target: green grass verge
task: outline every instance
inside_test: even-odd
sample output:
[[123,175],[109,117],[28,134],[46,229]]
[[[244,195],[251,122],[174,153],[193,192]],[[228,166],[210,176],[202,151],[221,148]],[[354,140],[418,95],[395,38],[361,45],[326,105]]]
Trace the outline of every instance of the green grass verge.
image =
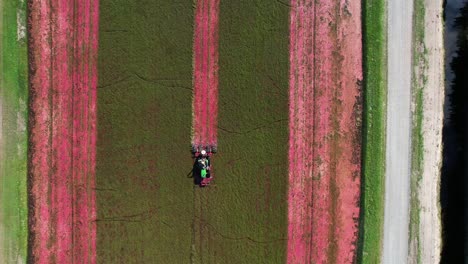
[[364,107],[363,130],[363,150],[361,214],[361,218],[358,257],[358,263],[379,263],[381,255],[383,228],[384,200],[385,148],[385,129],[387,82],[386,75],[387,71],[386,46],[386,2],[382,0],[363,0],[363,37],[364,69]]
[[416,257],[417,263],[421,263],[420,245],[419,236],[420,212],[420,203],[418,195],[419,184],[422,177],[423,155],[423,133],[422,129],[423,111],[423,89],[427,81],[425,74],[427,66],[427,57],[426,59],[427,50],[424,43],[425,17],[425,11],[424,0],[414,0],[413,29],[413,59],[412,88],[412,100],[414,107],[412,121],[412,154],[410,190],[411,193],[410,212],[409,241],[411,256]]
[[28,98],[27,57],[26,24],[26,1],[3,0],[1,4],[2,20],[0,29],[2,33],[1,42],[1,83],[0,87],[2,128],[1,129],[0,192],[0,207],[3,233],[1,238],[3,246],[0,263],[25,263],[27,255],[27,128],[27,106]]

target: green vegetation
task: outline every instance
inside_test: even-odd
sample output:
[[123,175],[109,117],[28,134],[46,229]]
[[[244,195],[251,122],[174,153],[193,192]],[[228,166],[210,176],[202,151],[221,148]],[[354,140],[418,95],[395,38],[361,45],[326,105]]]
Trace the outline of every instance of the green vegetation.
[[193,8],[192,1],[174,0],[154,1],[100,0],[100,24],[98,104],[97,191],[98,220],[97,225],[97,247],[98,263],[188,263],[191,250],[191,227],[193,215],[193,192],[191,179],[185,177],[192,167],[189,148],[191,127]]
[[288,122],[289,44],[289,7],[275,1],[253,0],[238,0],[234,1],[221,1],[220,11],[219,52],[220,56],[219,73],[219,126],[218,133],[219,153],[214,159],[215,186],[202,190],[197,190],[195,198],[196,214],[204,220],[200,224],[203,238],[198,253],[194,255],[195,263],[284,263],[286,256],[287,219],[288,147]]
[[27,62],[26,19],[26,1],[4,0],[0,4],[0,29],[1,33],[0,50],[1,55],[0,68],[1,83],[0,88],[0,118],[1,122],[0,133],[0,238],[0,263],[25,263],[27,255],[27,124],[28,81],[27,76]]
[[420,204],[418,194],[419,183],[422,177],[423,155],[423,136],[422,132],[423,108],[423,89],[427,81],[425,74],[427,66],[427,60],[426,56],[427,52],[424,42],[425,18],[425,13],[424,0],[414,0],[413,29],[413,63],[412,86],[412,101],[414,105],[412,129],[412,148],[411,179],[410,186],[411,192],[409,238],[410,251],[414,251],[416,255],[418,263],[421,263],[419,234],[420,214]]
[[381,255],[383,227],[384,201],[385,147],[386,87],[386,71],[387,67],[386,50],[386,2],[382,0],[363,0],[363,23],[364,83],[364,106],[363,129],[363,167],[361,209],[361,217],[358,259],[358,263],[379,263]]
[[288,91],[288,64],[289,7],[277,2],[259,1],[221,1],[220,22],[219,108],[218,153],[212,160],[216,179],[213,185],[205,189],[194,188],[192,180],[186,177],[193,166],[189,150],[192,116],[192,47],[194,11],[192,2],[183,0],[146,1],[100,0],[100,34],[98,104],[97,202],[98,212],[98,240],[97,251],[99,263],[186,263],[190,261],[208,263],[283,263],[286,252],[287,219]]

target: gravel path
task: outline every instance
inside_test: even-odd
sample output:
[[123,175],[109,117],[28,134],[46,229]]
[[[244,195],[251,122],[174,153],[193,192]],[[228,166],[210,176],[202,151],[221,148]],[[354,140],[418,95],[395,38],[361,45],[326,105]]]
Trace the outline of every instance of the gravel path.
[[412,19],[413,1],[396,0],[388,2],[388,91],[387,114],[387,131],[386,164],[384,233],[382,263],[407,263],[408,245],[409,206],[410,198],[410,170],[411,116],[410,102],[411,96],[411,63],[412,41]]
[[423,138],[423,159],[422,176],[418,191],[418,195],[420,207],[420,215],[419,232],[418,236],[420,243],[420,248],[419,250],[422,263],[439,263],[440,259],[441,239],[441,233],[440,210],[439,206],[440,168],[442,164],[442,135],[444,92],[444,55],[443,38],[442,3],[438,1],[425,0],[425,33],[424,41],[427,52],[426,58],[427,64],[423,67],[420,78],[426,81],[423,92],[423,118],[422,122]]

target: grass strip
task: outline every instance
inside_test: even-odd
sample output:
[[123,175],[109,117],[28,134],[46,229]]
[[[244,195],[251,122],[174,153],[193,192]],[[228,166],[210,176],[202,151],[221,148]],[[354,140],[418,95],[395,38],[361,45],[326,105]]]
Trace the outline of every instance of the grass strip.
[[413,29],[413,54],[412,93],[412,100],[413,104],[412,115],[412,138],[411,171],[410,190],[411,194],[410,207],[410,215],[409,238],[410,252],[415,249],[417,263],[421,263],[420,245],[419,236],[420,212],[420,202],[418,196],[418,189],[422,177],[423,161],[423,135],[422,131],[423,109],[423,89],[427,81],[425,74],[427,66],[427,57],[426,59],[427,50],[424,43],[425,17],[425,11],[424,0],[414,0]]
[[363,0],[363,55],[364,76],[363,85],[364,89],[363,144],[362,184],[361,189],[362,194],[361,203],[360,233],[358,247],[358,263],[380,263],[383,233],[384,193],[385,153],[385,130],[387,83],[386,32],[386,3],[382,0]]
[[28,235],[27,220],[27,109],[28,94],[26,22],[26,1],[8,0],[3,0],[1,6],[1,52],[1,76],[0,95],[2,104],[0,113],[2,122],[1,137],[0,184],[0,207],[3,233],[1,238],[3,246],[1,255],[0,263],[25,263],[27,252],[27,239]]

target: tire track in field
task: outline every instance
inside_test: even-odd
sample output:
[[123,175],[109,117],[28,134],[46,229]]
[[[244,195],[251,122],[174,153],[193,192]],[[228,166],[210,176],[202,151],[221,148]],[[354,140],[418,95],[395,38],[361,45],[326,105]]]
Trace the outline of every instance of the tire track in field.
[[200,93],[202,103],[200,107],[202,119],[201,118],[201,123],[199,128],[201,132],[200,140],[199,144],[206,144],[208,140],[208,136],[207,132],[209,121],[208,115],[209,103],[209,94],[207,93],[208,89],[209,79],[208,69],[209,61],[208,53],[209,45],[208,41],[209,19],[209,4],[207,0],[202,3],[202,14],[205,14],[205,18],[201,19],[202,28],[201,32],[202,44],[200,48],[201,50],[201,56],[199,57],[201,65],[200,80],[199,86],[195,85],[195,89],[201,89],[201,95]]
[[219,36],[218,32],[219,22],[219,0],[215,0],[211,2],[209,12],[210,12],[209,19],[209,30],[208,34],[209,38],[208,44],[209,44],[208,50],[209,62],[209,70],[208,74],[209,84],[208,95],[210,108],[209,109],[209,145],[217,145],[217,127],[218,105],[218,42]]
[[360,188],[360,143],[361,97],[360,82],[362,76],[360,2],[334,1],[292,0],[290,27],[290,106],[289,171],[288,248],[287,259],[288,263],[351,263],[355,261],[359,210]]
[[198,84],[201,72],[200,63],[202,40],[201,33],[201,22],[202,16],[198,13],[201,13],[201,6],[197,5],[195,13],[195,22],[193,48],[194,59],[193,60],[193,84],[194,88],[193,90],[192,117],[193,121],[192,128],[192,144],[197,144],[201,141],[200,136],[199,128],[201,124],[201,117],[200,113],[201,101],[201,92]]
[[96,263],[96,221],[95,192],[96,111],[98,8],[98,1],[88,0],[64,1],[45,1],[31,0],[29,4],[30,68],[31,75],[30,82],[31,99],[29,179],[30,183],[30,249],[29,262],[40,263]]

